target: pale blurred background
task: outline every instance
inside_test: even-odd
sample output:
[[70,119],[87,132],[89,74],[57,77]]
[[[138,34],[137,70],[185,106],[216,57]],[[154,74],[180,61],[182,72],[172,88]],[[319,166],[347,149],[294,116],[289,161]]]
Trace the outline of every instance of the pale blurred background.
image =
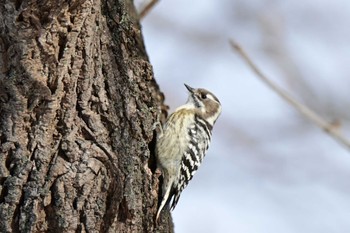
[[[223,105],[223,112],[214,129],[212,143],[203,164],[182,195],[173,215],[176,233],[185,233],[346,233],[350,233],[350,152],[300,115],[297,111],[264,85],[229,46],[228,39],[233,37],[251,56],[265,74],[302,102],[330,121],[339,121],[345,134],[350,138],[350,0],[308,0],[304,1],[282,0],[254,0],[250,1],[236,0],[161,0],[142,22],[144,39],[157,81],[165,95],[171,112],[187,100],[187,92],[182,83],[208,89],[217,95]],[[137,0],[137,5],[143,4],[144,0]]]

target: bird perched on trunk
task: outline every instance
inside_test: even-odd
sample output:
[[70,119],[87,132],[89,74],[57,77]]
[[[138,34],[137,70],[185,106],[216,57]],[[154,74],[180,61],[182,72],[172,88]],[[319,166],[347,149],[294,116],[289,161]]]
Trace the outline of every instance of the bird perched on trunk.
[[203,88],[195,89],[185,84],[189,92],[187,103],[179,107],[169,116],[163,127],[163,131],[157,140],[156,146],[157,164],[162,173],[163,178],[162,193],[162,198],[156,216],[156,222],[158,220],[161,210],[172,201],[171,206],[171,211],[175,208],[181,193],[193,176],[201,164],[210,143],[211,137],[211,132],[214,125],[221,112],[221,104],[215,95]]

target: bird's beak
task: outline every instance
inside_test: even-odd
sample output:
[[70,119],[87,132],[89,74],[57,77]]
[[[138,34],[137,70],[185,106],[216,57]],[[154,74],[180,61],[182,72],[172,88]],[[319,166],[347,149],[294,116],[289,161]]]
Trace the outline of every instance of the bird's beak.
[[186,84],[184,84],[186,88],[187,88],[190,93],[192,93],[196,90],[195,89],[191,87]]

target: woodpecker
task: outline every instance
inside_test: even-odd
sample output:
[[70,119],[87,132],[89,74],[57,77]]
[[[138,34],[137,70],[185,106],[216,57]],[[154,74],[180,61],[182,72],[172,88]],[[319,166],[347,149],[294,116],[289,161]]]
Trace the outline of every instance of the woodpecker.
[[164,125],[162,132],[158,138],[156,144],[157,167],[160,169],[163,178],[162,193],[161,201],[155,217],[157,222],[162,209],[171,202],[170,210],[174,209],[180,197],[180,194],[190,181],[202,162],[210,143],[212,130],[215,123],[221,113],[221,106],[220,102],[216,96],[207,90],[200,88],[196,89],[184,84],[189,92],[189,96],[187,102],[183,105],[179,107],[169,116]]

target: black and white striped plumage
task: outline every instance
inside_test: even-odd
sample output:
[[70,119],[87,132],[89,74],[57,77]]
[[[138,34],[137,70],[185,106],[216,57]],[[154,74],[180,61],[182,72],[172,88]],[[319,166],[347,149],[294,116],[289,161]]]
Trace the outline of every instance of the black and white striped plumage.
[[163,132],[159,137],[156,145],[157,163],[162,173],[163,178],[162,197],[160,205],[157,212],[156,219],[158,219],[160,213],[164,206],[172,201],[170,209],[174,209],[179,199],[181,193],[196,172],[202,162],[209,145],[211,138],[211,131],[215,123],[221,112],[221,105],[219,101],[213,94],[206,90],[201,88],[197,89],[192,88],[185,84],[186,87],[189,91],[189,97],[187,103],[179,107],[168,118],[163,128]]

